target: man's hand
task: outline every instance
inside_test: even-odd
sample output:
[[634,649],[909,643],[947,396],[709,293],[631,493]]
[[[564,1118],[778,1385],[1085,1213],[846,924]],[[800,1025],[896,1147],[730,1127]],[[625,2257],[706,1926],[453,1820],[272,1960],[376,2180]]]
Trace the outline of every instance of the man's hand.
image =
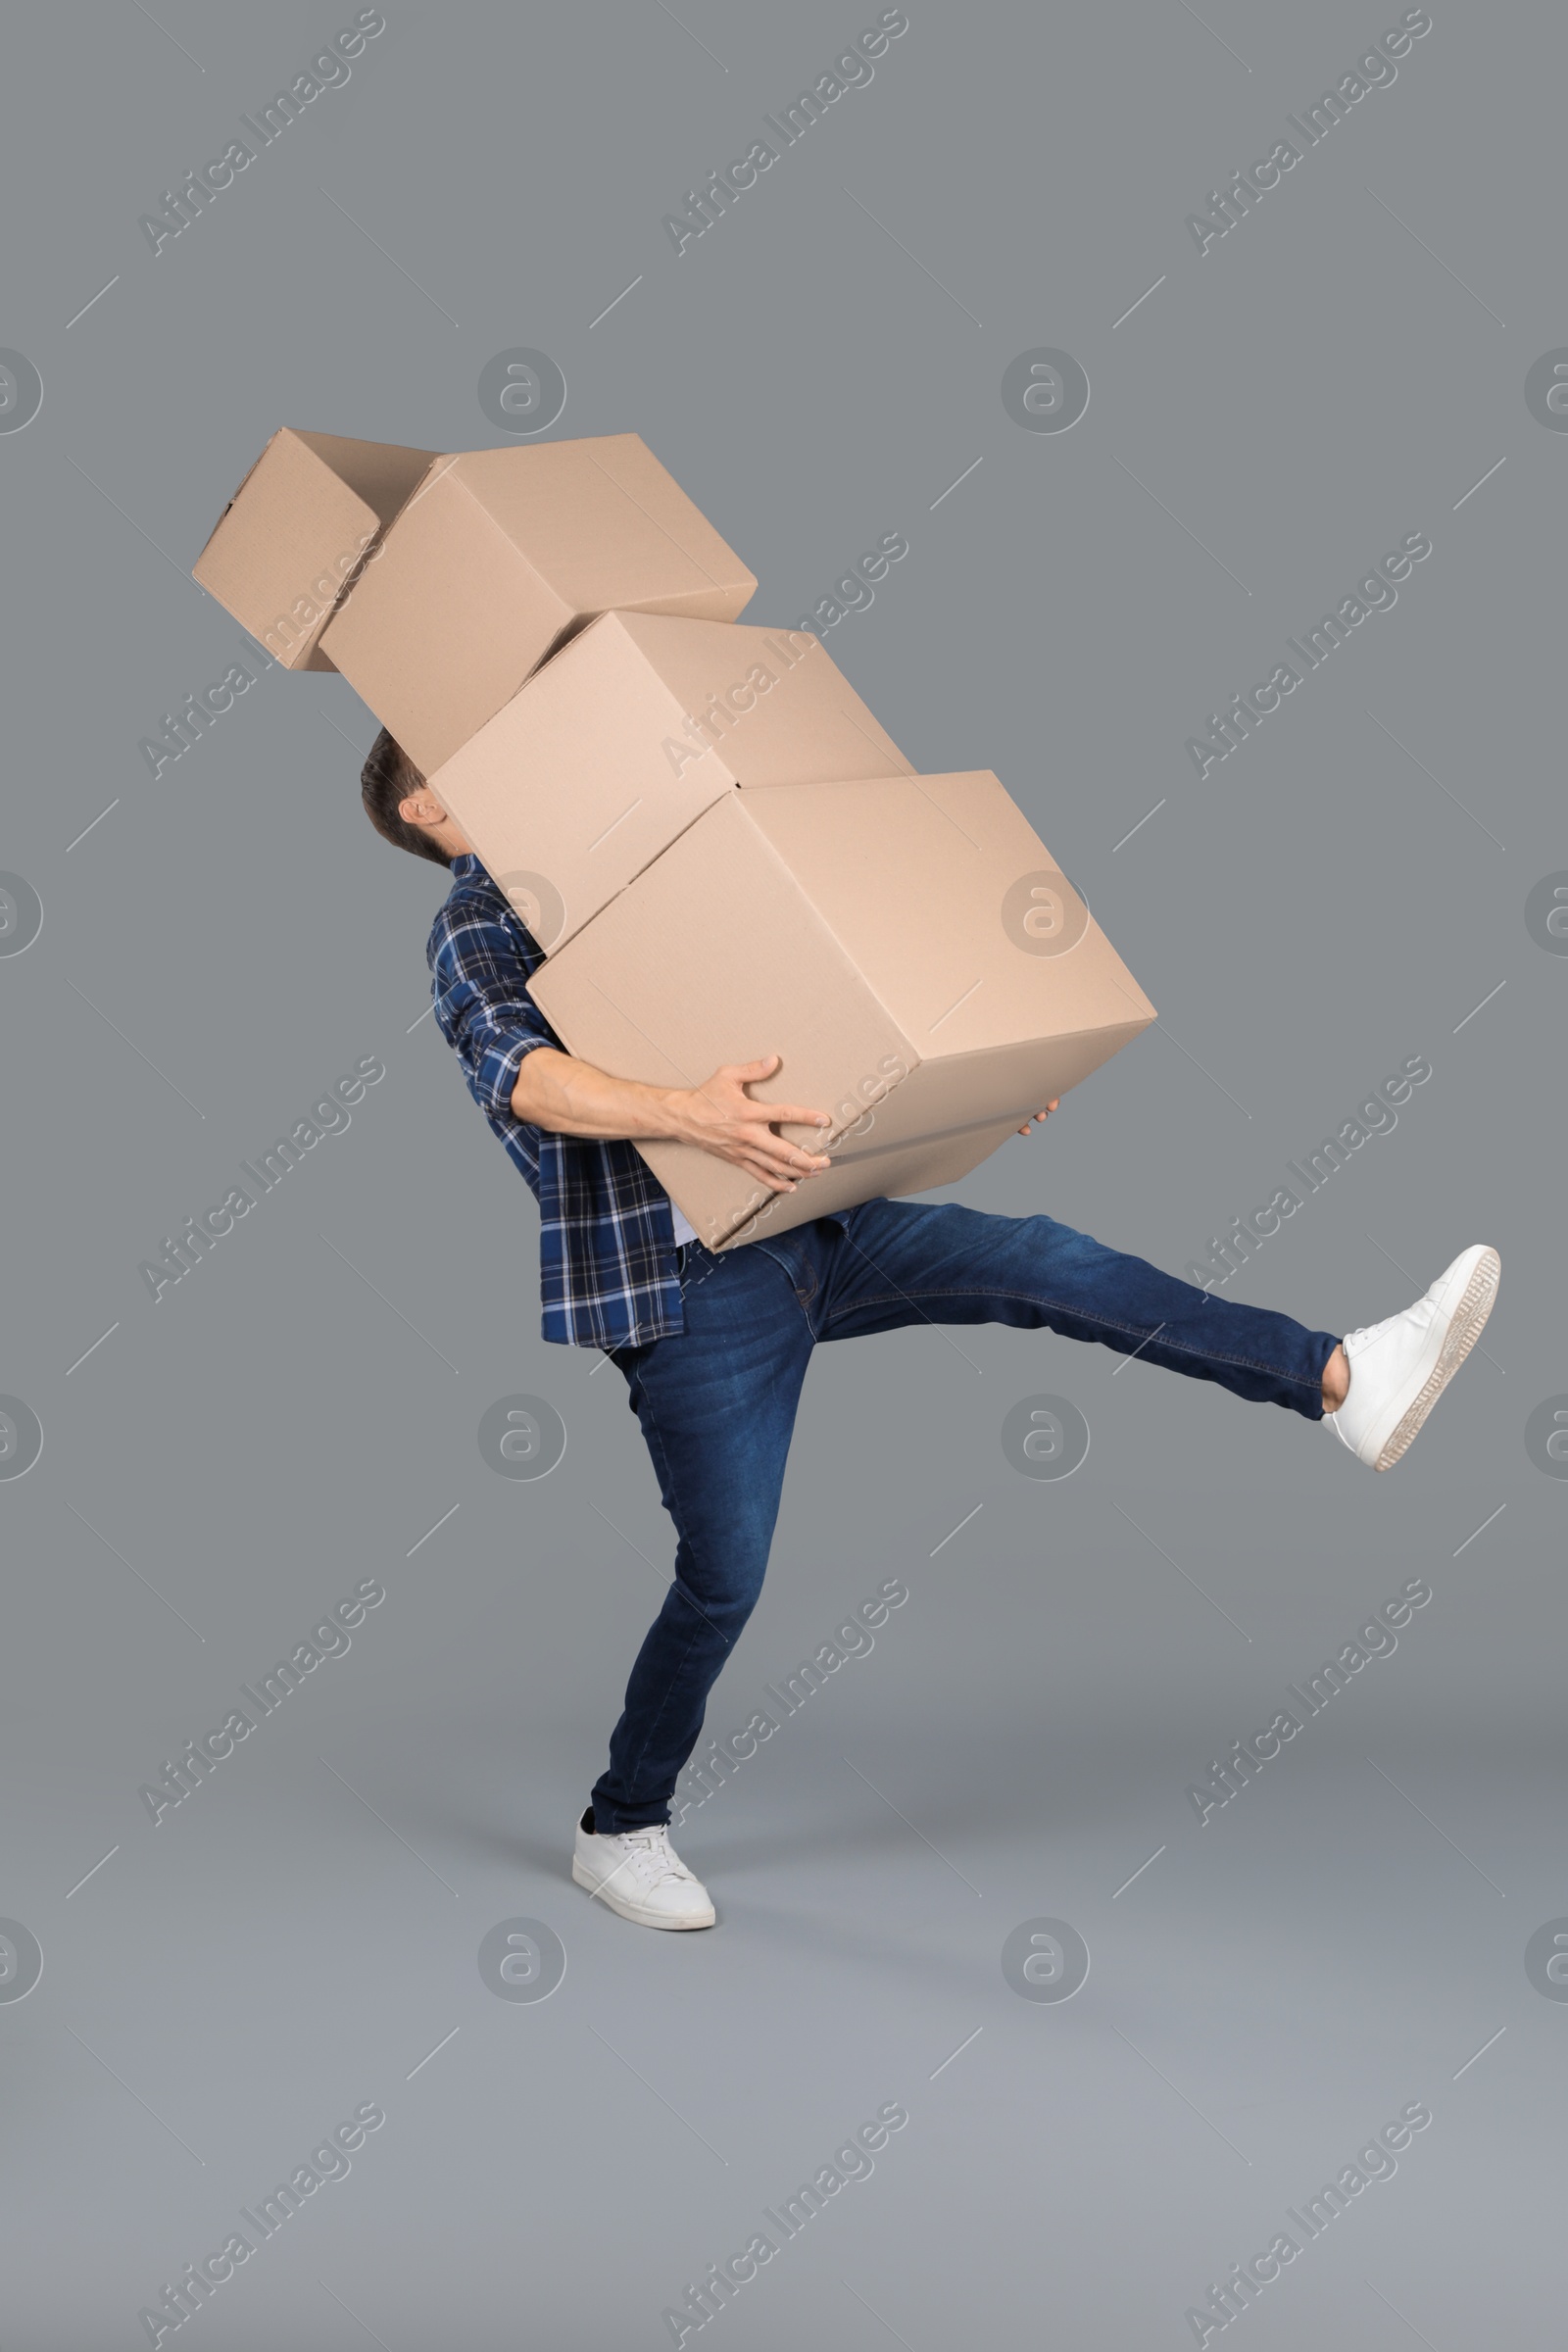
[[1059,1106],[1059,1098],[1053,1100],[1042,1109],[1035,1113],[1030,1121],[1026,1121],[1016,1132],[1027,1138],[1032,1134],[1034,1121],[1043,1121],[1053,1111]]
[[800,1180],[829,1166],[829,1157],[793,1145],[771,1132],[777,1123],[826,1128],[831,1122],[827,1112],[752,1099],[745,1090],[749,1085],[768,1078],[781,1066],[777,1054],[746,1063],[722,1066],[702,1086],[669,1094],[674,1135],[747,1171],[773,1193],[794,1193]]

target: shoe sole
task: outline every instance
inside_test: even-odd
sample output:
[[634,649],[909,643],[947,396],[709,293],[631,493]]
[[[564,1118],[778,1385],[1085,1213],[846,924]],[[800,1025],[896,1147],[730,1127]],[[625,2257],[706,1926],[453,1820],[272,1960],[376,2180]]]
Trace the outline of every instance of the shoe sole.
[[1475,1345],[1491,1313],[1500,1279],[1500,1259],[1495,1249],[1483,1250],[1449,1321],[1436,1365],[1383,1446],[1374,1466],[1380,1473],[1397,1464],[1421,1428],[1437,1400]]
[[574,1883],[632,1924],[669,1931],[701,1930],[716,1925],[716,1913],[710,1904],[706,1913],[675,1917],[661,1913],[652,1913],[629,1902],[615,1893],[608,1882],[597,1881],[574,1855],[570,1872]]

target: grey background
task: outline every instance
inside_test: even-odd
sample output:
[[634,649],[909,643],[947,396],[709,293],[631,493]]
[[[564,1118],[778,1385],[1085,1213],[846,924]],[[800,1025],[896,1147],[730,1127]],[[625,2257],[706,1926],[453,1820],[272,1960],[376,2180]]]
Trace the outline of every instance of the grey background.
[[[1529,1412],[1564,1390],[1560,958],[1526,935],[1530,886],[1568,863],[1559,772],[1563,441],[1525,409],[1526,368],[1567,339],[1554,180],[1565,34],[1546,10],[1444,6],[1398,72],[1201,259],[1183,220],[1398,19],[1359,5],[1052,10],[919,5],[875,73],[679,259],[659,224],[877,12],[609,5],[557,13],[398,2],[352,73],[155,259],[136,217],[304,66],[337,20],[314,5],[30,14],[8,33],[4,341],[42,372],[42,412],[0,445],[9,683],[3,863],[41,895],[40,938],[4,962],[7,1264],[0,1382],[42,1419],[42,1458],[0,1494],[7,1559],[1,1908],[39,1938],[42,1982],[0,2019],[12,2237],[4,2340],[20,2352],[146,2341],[136,2315],[365,2100],[387,2124],[199,2314],[210,2347],[668,2343],[662,2313],[888,2100],[909,2125],[712,2324],[731,2344],[1190,2343],[1184,2312],[1412,2100],[1435,2122],[1246,2315],[1254,2347],[1545,2340],[1568,2012],[1526,1981],[1526,1940],[1568,1907],[1556,1783],[1564,1491],[1525,1455]],[[238,628],[183,575],[262,441],[281,422],[452,449],[493,443],[474,391],[484,362],[514,344],[550,353],[569,385],[558,436],[639,430],[760,576],[750,619],[788,623],[886,531],[911,550],[828,648],[920,768],[996,767],[1160,1006],[1161,1024],[961,1189],[995,1211],[1046,1210],[1178,1270],[1409,1054],[1435,1075],[1232,1286],[1337,1331],[1393,1312],[1472,1239],[1501,1248],[1502,1298],[1478,1354],[1396,1478],[1376,1481],[1316,1429],[1108,1354],[995,1330],[824,1349],[808,1383],[768,1587],[709,1717],[724,1733],[889,1576],[908,1603],[679,1834],[721,1909],[712,1936],[638,1935],[569,1886],[568,1842],[671,1546],[615,1370],[538,1340],[534,1208],[422,1011],[438,875],[372,839],[355,786],[373,721],[337,677],[270,673],[155,783],[137,741],[241,650]],[[1200,1828],[1183,1789],[1412,1575],[1434,1601],[1235,1804]],[[1200,783],[1182,744],[1409,531],[1435,553],[1243,749]],[[352,1642],[155,1830],[136,1790],[366,1576],[388,1592]],[[387,1077],[191,1276],[153,1304],[136,1266],[362,1055]],[[1093,1427],[1090,1459],[1063,1484],[1016,1476],[998,1433],[1022,1396],[1068,1396]],[[570,1443],[544,1482],[493,1476],[475,1444],[484,1410],[519,1391],[554,1402]],[[1069,434],[1020,431],[999,397],[1006,364],[1039,345],[1074,355],[1093,396]],[[1087,1939],[1091,1977],[1065,2005],[1018,1999],[1000,1970],[1010,1931],[1047,1916]],[[567,1972],[545,2004],[498,2000],[477,1972],[481,1937],[519,1915],[560,1935]]]

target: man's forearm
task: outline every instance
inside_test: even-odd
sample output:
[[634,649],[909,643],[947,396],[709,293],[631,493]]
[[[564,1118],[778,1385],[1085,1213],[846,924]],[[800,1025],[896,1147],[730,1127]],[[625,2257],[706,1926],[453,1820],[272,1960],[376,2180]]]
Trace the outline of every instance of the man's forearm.
[[675,1137],[682,1131],[671,1091],[613,1077],[564,1053],[541,1046],[525,1054],[510,1103],[514,1116],[546,1131],[593,1140],[649,1140]]

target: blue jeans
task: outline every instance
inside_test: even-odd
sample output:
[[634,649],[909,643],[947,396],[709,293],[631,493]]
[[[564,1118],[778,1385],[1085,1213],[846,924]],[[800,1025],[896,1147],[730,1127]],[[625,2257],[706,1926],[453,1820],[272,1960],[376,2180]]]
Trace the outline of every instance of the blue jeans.
[[1322,1375],[1338,1340],[1274,1312],[1220,1298],[1042,1215],[1011,1219],[955,1204],[924,1205],[878,1199],[854,1209],[844,1227],[827,1218],[717,1255],[694,1241],[680,1250],[685,1331],[617,1353],[678,1540],[673,1581],[634,1664],[606,1771],[591,1793],[594,1827],[601,1836],[667,1821],[678,1777],[702,1730],[707,1697],[760,1594],[802,1383],[814,1344],[922,1324],[1001,1323],[1089,1341],[1320,1420]]

